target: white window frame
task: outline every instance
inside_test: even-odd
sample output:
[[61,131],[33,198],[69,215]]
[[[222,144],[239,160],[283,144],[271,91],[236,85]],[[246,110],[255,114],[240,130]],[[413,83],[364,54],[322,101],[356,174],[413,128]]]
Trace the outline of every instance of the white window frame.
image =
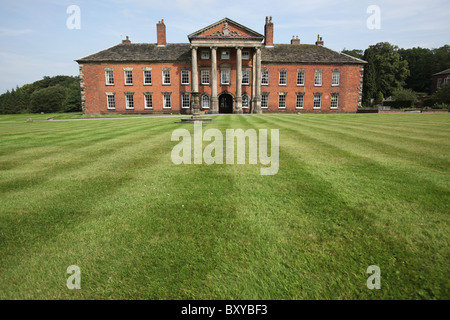
[[203,94],[201,98],[201,105],[202,109],[210,109],[211,101],[210,96],[207,94]]
[[279,109],[286,109],[287,103],[287,94],[285,93],[279,93],[278,108]]
[[[339,105],[339,94],[337,93],[331,93],[330,105],[330,109],[334,110],[338,109]],[[335,106],[332,105],[335,103]]]
[[163,109],[171,109],[172,105],[171,104],[171,94],[169,93],[163,93]]
[[332,86],[339,86],[340,84],[340,71],[338,70],[333,70],[332,73]]
[[[200,72],[201,85],[210,85],[211,80],[210,71],[209,69],[202,69]],[[205,80],[205,75],[207,75],[207,82],[203,81]]]
[[[269,70],[262,70],[261,75],[261,85],[267,85],[268,87],[269,83]],[[265,81],[266,79],[266,83]]]
[[[225,85],[227,86],[231,85],[231,70],[229,69],[222,69],[221,72],[221,85]],[[225,82],[224,80],[224,76],[227,75],[226,80],[229,82]]]
[[315,86],[322,86],[322,70],[315,70],[314,85]]
[[[171,85],[171,79],[170,70],[162,70],[162,84],[165,85]],[[167,81],[168,78],[168,83]]]
[[[128,110],[134,110],[134,95],[132,94],[125,94],[126,108]],[[129,105],[131,104],[132,106]],[[132,99],[129,99],[130,98]]]
[[287,70],[280,70],[279,73],[279,85],[282,86],[287,86]]
[[[153,109],[153,95],[150,93],[144,93],[144,109]],[[150,101],[149,102],[148,97],[150,97]],[[150,107],[149,105],[150,103]]]
[[[242,73],[242,85],[250,85],[250,70],[243,70]],[[245,79],[248,81],[244,82],[244,80]]]
[[112,70],[105,70],[106,85],[109,86],[114,86],[114,71]]
[[[144,85],[152,85],[152,70],[143,70],[143,73]],[[150,82],[147,82],[148,79],[147,74],[149,74]]]
[[[107,96],[107,110],[114,110],[116,109],[115,98],[115,94],[111,93],[108,93]],[[113,107],[111,107],[111,104],[113,104]],[[112,98],[112,101],[109,99]]]
[[[125,84],[127,86],[132,86],[133,84],[133,71],[131,70],[124,70]],[[131,82],[128,81],[131,80]]]
[[[315,93],[314,96],[313,105],[313,109],[317,110],[321,109],[321,94],[319,93]],[[316,102],[318,102],[319,106],[316,106]]]
[[297,70],[297,86],[304,86],[305,84],[305,70]]
[[[186,70],[181,70],[181,75],[180,73],[181,79],[181,85],[189,85],[190,83],[190,77],[189,70],[185,69]],[[185,81],[186,79],[186,72],[187,74],[187,82]]]
[[269,105],[269,94],[262,94],[261,97],[261,108],[264,109],[268,109]]
[[296,109],[304,109],[304,93],[297,93],[296,100]]
[[250,60],[250,51],[244,50],[246,51],[242,51],[242,60]]
[[[183,109],[189,109],[190,107],[190,94],[188,93],[183,93],[181,96],[181,105]],[[187,105],[184,104],[187,102]],[[187,96],[187,101],[186,99]]]
[[[245,93],[245,94],[242,95],[242,108],[244,109],[248,109],[250,104],[250,99],[249,95]],[[245,99],[246,101],[246,106],[244,103]]]

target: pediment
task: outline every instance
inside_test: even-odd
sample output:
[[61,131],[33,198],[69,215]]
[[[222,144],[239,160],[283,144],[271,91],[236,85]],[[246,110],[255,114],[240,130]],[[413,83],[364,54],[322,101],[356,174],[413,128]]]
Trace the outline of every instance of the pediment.
[[225,18],[200,30],[188,35],[189,40],[198,39],[239,39],[258,40],[262,40],[264,36],[228,18]]

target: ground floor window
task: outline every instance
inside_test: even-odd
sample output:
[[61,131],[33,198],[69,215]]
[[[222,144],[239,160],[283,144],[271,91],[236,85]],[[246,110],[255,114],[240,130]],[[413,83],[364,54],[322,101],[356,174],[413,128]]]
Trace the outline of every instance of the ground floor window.
[[182,108],[190,108],[190,97],[189,93],[183,93],[182,96]]
[[332,93],[331,96],[331,107],[329,108],[334,109],[338,109],[339,94],[337,93]]
[[314,103],[313,108],[316,109],[320,109],[321,107],[321,93],[314,93]]
[[296,108],[299,109],[303,109],[304,107],[304,93],[297,93],[296,102]]
[[171,107],[171,94],[169,93],[164,93],[163,96],[163,108],[166,109],[170,109]]
[[134,98],[133,94],[126,94],[126,109],[134,109]]
[[285,109],[286,107],[286,94],[284,93],[279,93],[279,109]]
[[144,95],[145,101],[145,109],[152,109],[153,107],[152,98],[152,94],[146,94]]
[[108,94],[107,97],[107,109],[111,110],[115,109],[115,95],[113,94]]
[[204,109],[209,109],[210,107],[210,98],[208,94],[204,94],[202,97],[201,102],[203,110]]
[[262,94],[261,99],[261,108],[268,108],[268,102],[269,102],[268,98],[269,98],[268,94]]

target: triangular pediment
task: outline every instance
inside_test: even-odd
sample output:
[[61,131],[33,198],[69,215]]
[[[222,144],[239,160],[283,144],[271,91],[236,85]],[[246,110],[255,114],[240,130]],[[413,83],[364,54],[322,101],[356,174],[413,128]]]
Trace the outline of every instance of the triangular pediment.
[[225,18],[221,20],[189,35],[188,36],[189,40],[198,39],[241,39],[258,40],[262,40],[264,36],[234,21],[228,18]]

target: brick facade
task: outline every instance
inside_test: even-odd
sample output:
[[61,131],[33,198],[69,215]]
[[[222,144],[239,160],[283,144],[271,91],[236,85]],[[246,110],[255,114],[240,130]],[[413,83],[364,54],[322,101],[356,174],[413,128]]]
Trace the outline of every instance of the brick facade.
[[[361,101],[363,67],[365,62],[328,49],[321,43],[314,45],[301,45],[298,38],[289,45],[281,45],[273,44],[273,20],[266,18],[265,37],[226,18],[189,36],[190,44],[166,44],[164,19],[157,24],[157,44],[133,44],[128,39],[119,45],[79,60],[82,91],[83,112],[88,114],[97,113],[190,113],[190,107],[183,108],[183,99],[190,99],[191,91],[199,91],[201,100],[204,94],[210,108],[203,108],[203,112],[218,113],[223,112],[225,104],[232,104],[228,110],[238,113],[295,112],[355,112]],[[322,80],[321,85],[314,84],[316,71],[320,71]],[[222,84],[222,72],[229,73],[229,84]],[[209,82],[205,85],[202,78],[203,70],[209,74]],[[304,81],[301,85],[297,83],[298,72],[304,73]],[[286,84],[280,84],[280,71],[286,75]],[[144,70],[147,75],[151,74],[151,83],[144,83]],[[315,96],[320,97],[320,108],[314,107]],[[262,78],[262,71],[268,72],[268,85]],[[126,84],[126,72],[132,76],[132,84]],[[151,108],[146,107],[146,96],[151,96]],[[170,73],[170,83],[164,84],[162,79]],[[333,72],[338,75],[338,83],[332,84]],[[300,109],[299,100],[298,95],[303,96],[303,105]],[[170,108],[163,104],[170,95]],[[133,103],[132,108],[127,107],[127,99],[132,99],[128,103]],[[197,84],[192,83],[194,78],[198,79]],[[331,102],[333,95],[334,109]],[[248,105],[244,102],[248,97]],[[216,63],[213,68],[214,56]],[[246,84],[246,74],[249,78]],[[197,68],[192,68],[197,63]]]

